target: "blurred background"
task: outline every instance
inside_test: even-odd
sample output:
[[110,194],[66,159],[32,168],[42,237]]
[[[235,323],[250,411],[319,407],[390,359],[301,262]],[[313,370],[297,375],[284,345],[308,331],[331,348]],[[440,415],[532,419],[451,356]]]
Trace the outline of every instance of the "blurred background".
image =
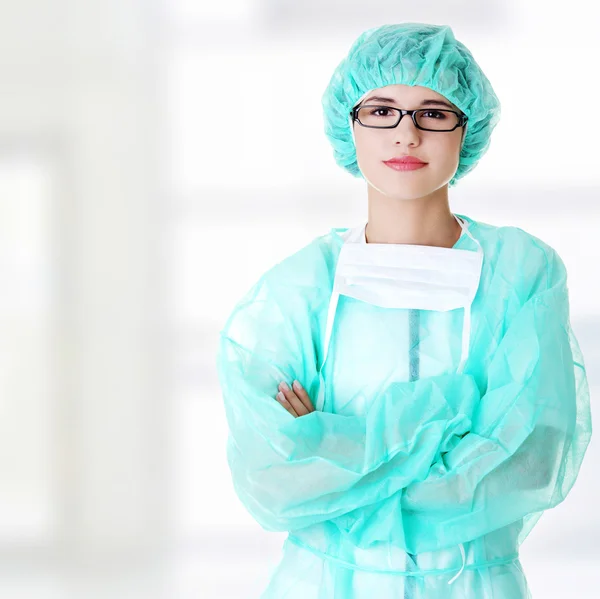
[[[366,184],[338,168],[323,132],[320,98],[334,69],[363,29],[388,22],[410,21],[449,24],[478,60],[502,102],[502,118],[478,167],[449,192],[452,211],[494,224],[519,226],[555,247],[568,267],[572,324],[586,359],[595,419],[600,395],[600,343],[599,274],[600,192],[597,7],[575,0],[563,11],[551,11],[543,1],[433,0],[427,3],[348,0],[142,0],[0,0],[0,502],[0,599],[181,599],[258,597],[278,560],[285,533],[265,533],[244,510],[233,491],[225,458],[226,425],[215,369],[216,336],[234,305],[264,271],[330,229],[366,223]],[[544,515],[520,551],[535,599],[595,596],[600,582],[600,485],[595,474],[600,448],[593,438],[578,481],[565,502]]]

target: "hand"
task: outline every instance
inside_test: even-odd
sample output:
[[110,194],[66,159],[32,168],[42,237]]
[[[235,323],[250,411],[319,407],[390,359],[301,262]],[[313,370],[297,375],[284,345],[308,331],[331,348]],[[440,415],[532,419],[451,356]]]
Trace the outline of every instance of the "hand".
[[276,397],[277,401],[291,414],[295,417],[302,416],[314,411],[315,409],[307,393],[303,388],[298,381],[294,381],[292,390],[285,382],[280,383],[279,387],[280,391]]

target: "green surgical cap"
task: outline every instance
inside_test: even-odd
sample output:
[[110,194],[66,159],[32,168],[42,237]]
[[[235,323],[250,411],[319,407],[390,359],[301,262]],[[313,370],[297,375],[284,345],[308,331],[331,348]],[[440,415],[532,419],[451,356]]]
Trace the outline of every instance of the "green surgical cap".
[[332,145],[336,162],[356,177],[363,176],[358,166],[351,126],[350,110],[371,90],[393,84],[427,87],[442,95],[460,109],[468,118],[457,170],[448,185],[454,186],[456,181],[472,170],[489,147],[491,134],[500,118],[500,103],[489,81],[464,44],[456,40],[450,26],[414,23],[384,25],[364,31],[352,45],[347,56],[337,66],[322,97],[325,132]]

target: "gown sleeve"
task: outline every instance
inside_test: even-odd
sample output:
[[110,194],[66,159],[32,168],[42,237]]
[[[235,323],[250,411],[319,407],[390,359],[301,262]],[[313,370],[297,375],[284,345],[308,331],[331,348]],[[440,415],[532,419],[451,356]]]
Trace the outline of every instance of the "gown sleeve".
[[[565,499],[577,478],[592,432],[589,390],[583,357],[570,324],[566,270],[558,254],[552,252],[548,264],[550,271],[547,288],[534,293],[514,317],[494,354],[489,366],[487,389],[479,401],[468,433],[450,440],[446,451],[441,451],[424,479],[412,482],[398,494],[406,546],[413,553],[436,550],[466,542],[521,519],[538,519],[544,510],[554,507]],[[361,530],[363,539],[369,536],[366,530]]]
[[[366,416],[351,416],[317,411],[295,418],[275,400],[279,382],[298,379],[315,402],[319,382],[317,367],[319,346],[322,341],[323,321],[315,315],[327,312],[324,299],[320,310],[307,307],[307,299],[313,291],[297,281],[292,284],[278,277],[263,275],[234,309],[220,333],[217,355],[217,370],[228,424],[227,457],[235,492],[249,513],[266,530],[289,531],[334,518],[383,499],[415,481],[424,479],[439,450],[446,440],[467,432],[470,425],[469,412],[478,393],[474,378],[453,374],[393,385],[380,393]],[[465,409],[457,414],[448,396],[459,398]],[[424,413],[428,416],[426,426],[420,424]]]

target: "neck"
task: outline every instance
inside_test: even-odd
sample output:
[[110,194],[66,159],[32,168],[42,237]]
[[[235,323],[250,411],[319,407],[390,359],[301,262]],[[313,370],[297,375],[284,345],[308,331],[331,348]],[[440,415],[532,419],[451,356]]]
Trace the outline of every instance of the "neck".
[[396,199],[385,195],[369,186],[368,209],[368,220],[365,232],[367,243],[383,243],[421,245],[452,248],[460,237],[462,230],[449,208],[447,192],[447,187],[443,187],[429,196],[412,199]]

